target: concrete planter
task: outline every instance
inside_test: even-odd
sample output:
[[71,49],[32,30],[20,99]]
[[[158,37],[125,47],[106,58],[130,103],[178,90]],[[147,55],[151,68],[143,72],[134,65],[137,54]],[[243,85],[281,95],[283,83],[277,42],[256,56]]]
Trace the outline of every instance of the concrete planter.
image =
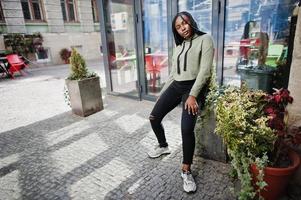
[[222,162],[226,163],[228,158],[227,154],[226,147],[223,142],[221,137],[215,133],[216,123],[216,119],[215,112],[211,111],[203,126],[201,117],[198,117],[198,118],[195,129],[196,141],[196,152],[195,154],[205,158]]
[[70,98],[71,108],[72,106],[72,112],[77,115],[84,117],[95,113],[102,110],[103,109],[103,105],[100,85],[99,78],[100,77],[91,77],[93,78],[88,78],[83,80],[77,81],[79,80],[70,80],[66,79],[65,81],[67,86]]

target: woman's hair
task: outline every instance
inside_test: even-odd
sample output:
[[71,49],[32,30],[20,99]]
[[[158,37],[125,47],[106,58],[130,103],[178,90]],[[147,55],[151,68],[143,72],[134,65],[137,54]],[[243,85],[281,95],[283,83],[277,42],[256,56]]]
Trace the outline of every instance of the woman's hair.
[[[189,24],[192,29],[194,35],[194,33],[201,35],[205,34],[205,33],[199,30],[196,22],[193,18],[191,14],[185,11],[178,13],[177,14],[173,19],[172,24],[172,29],[174,37],[175,42],[177,46],[183,43],[184,38],[179,35],[176,29],[175,24],[177,18],[180,17],[188,24]],[[189,21],[185,20],[183,16],[184,16],[188,17]]]
[[250,33],[250,26],[251,24],[255,24],[257,22],[253,21],[249,21],[245,24],[244,31],[242,37],[242,39],[247,39],[251,36],[249,35]]

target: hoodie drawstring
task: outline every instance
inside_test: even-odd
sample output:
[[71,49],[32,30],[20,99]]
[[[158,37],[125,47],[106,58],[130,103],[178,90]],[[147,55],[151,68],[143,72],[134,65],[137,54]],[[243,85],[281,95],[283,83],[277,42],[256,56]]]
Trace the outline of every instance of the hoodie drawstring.
[[185,54],[184,61],[184,71],[186,71],[187,65],[187,54],[190,49],[192,45],[192,40],[191,38],[189,48],[187,50]]
[[185,42],[183,42],[183,47],[177,58],[177,73],[180,74],[180,57],[184,50],[185,46]]

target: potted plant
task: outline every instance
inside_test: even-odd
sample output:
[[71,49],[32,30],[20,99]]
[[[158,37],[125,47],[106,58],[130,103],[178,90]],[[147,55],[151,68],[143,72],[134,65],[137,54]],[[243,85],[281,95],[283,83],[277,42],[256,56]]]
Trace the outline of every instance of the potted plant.
[[223,94],[224,86],[220,87],[216,80],[216,71],[214,65],[211,70],[211,76],[207,92],[205,103],[204,105],[200,105],[200,112],[199,112],[195,128],[195,133],[202,133],[200,134],[196,134],[196,150],[195,154],[205,158],[222,162],[227,162],[227,155],[226,148],[223,142],[221,137],[215,133],[216,121],[215,109],[218,97]]
[[99,78],[95,73],[88,72],[85,61],[81,55],[73,47],[70,59],[70,68],[71,72],[69,76],[66,80],[66,83],[70,100],[71,107],[73,113],[84,117],[90,115],[103,109],[103,105],[100,85]]
[[71,55],[71,51],[69,49],[65,48],[61,49],[59,53],[61,58],[64,62],[65,64],[69,64],[69,59]]
[[[292,98],[287,90],[277,90],[273,95],[269,95],[261,91],[248,90],[244,84],[241,89],[235,88],[230,88],[225,91],[224,95],[220,96],[218,100],[216,109],[217,123],[216,131],[223,139],[227,147],[228,153],[231,159],[231,164],[236,172],[241,184],[239,199],[253,199],[256,195],[262,199],[277,199],[284,191],[288,178],[296,169],[300,163],[300,159],[298,155],[292,151],[288,151],[287,144],[294,141],[294,137],[289,130],[286,121],[287,112],[285,108],[287,104],[292,102]],[[275,180],[273,176],[276,175],[277,179],[282,175],[277,172],[279,172],[288,177],[280,182],[269,182]],[[277,186],[276,190],[272,187]]]

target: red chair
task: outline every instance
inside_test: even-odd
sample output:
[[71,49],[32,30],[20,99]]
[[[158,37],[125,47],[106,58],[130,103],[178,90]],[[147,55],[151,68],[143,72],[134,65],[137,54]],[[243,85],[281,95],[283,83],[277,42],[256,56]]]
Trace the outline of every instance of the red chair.
[[22,71],[21,70],[28,66],[17,54],[9,54],[11,55],[7,55],[6,57],[8,64],[9,68],[8,70],[12,78],[14,78],[14,76],[13,76],[15,72],[20,72],[21,75],[23,75]]
[[249,59],[250,51],[251,51],[250,46],[250,39],[244,39],[240,40],[240,55],[242,59],[247,60]]
[[149,55],[145,55],[145,64],[146,70],[149,74],[150,72],[150,78],[153,92],[155,92],[156,88],[156,80],[159,75],[160,75],[161,65],[159,64],[157,64],[157,60],[156,59],[155,60],[153,56]]

